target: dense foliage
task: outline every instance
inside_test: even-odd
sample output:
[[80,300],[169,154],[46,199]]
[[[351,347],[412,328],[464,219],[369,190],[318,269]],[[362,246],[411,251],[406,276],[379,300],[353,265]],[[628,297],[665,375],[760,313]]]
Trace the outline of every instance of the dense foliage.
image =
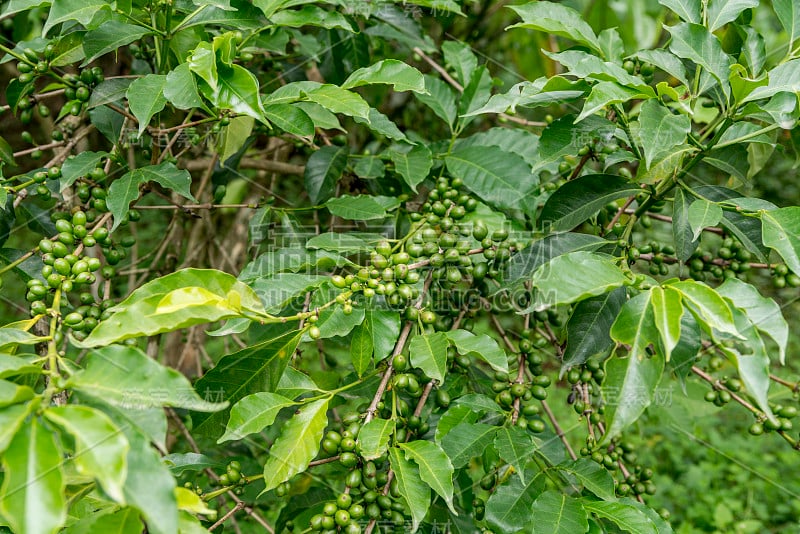
[[[783,479],[800,446],[792,421],[798,411],[789,326],[782,311],[800,286],[800,211],[796,177],[800,83],[800,9],[793,0],[592,0],[561,3],[435,0],[8,0],[0,12],[1,50],[6,104],[0,108],[0,271],[5,307],[0,335],[0,522],[13,533],[202,532],[227,528],[245,532],[637,532],[776,532],[800,520],[794,482]],[[747,447],[770,452],[750,466],[717,458]],[[696,423],[729,403],[721,430]]]

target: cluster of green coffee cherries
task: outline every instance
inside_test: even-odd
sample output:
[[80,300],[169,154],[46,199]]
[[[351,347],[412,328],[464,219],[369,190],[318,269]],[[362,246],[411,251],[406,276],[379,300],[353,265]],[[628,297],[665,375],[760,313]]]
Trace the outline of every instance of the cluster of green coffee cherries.
[[777,421],[771,421],[766,418],[760,418],[760,420],[754,423],[749,427],[748,432],[753,435],[760,435],[766,432],[784,431],[785,432],[792,430],[793,426],[792,420],[798,415],[798,410],[795,406],[770,403],[770,408],[777,417]]

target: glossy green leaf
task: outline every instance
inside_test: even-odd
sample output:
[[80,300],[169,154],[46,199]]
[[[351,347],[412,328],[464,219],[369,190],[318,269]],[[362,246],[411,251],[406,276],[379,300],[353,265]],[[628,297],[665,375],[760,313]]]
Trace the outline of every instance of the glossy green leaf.
[[759,0],[712,0],[708,2],[707,13],[707,26],[712,32],[735,20],[741,13],[747,9],[753,8],[759,6]]
[[762,239],[764,244],[777,252],[793,273],[800,273],[800,207],[793,206],[769,211],[762,211],[760,217],[762,224]]
[[116,534],[140,534],[143,528],[139,512],[133,508],[123,508],[115,512],[101,511],[81,519],[69,525],[67,529],[63,530],[61,534],[82,534],[88,532],[112,532]]
[[[760,218],[745,215],[732,211],[725,211],[721,225],[762,261],[766,262],[769,251],[762,242],[763,226]],[[741,194],[731,189],[717,186],[698,186],[694,190],[703,197],[711,201],[720,202],[741,197]]]
[[341,177],[347,163],[348,151],[347,147],[325,146],[314,152],[309,158],[306,164],[304,177],[306,190],[312,203],[318,204],[327,200],[332,196],[337,182]]
[[480,150],[466,149],[455,150],[444,158],[448,171],[454,176],[462,179],[466,187],[486,202],[500,208],[522,209],[525,198],[537,184],[537,180],[527,163],[518,155],[504,151],[498,147],[490,146]]
[[[300,340],[302,332],[292,329],[275,338],[264,341],[225,356],[195,384],[196,391],[207,398],[223,400],[234,404],[248,395],[263,392],[274,392],[284,371]],[[222,435],[228,421],[228,411],[224,410],[213,414],[194,413],[192,417],[195,431],[215,438]]]
[[302,137],[310,137],[314,135],[315,131],[315,124],[305,111],[296,105],[284,104],[271,104],[263,107],[264,116],[272,123],[286,132],[292,134]]
[[586,298],[600,295],[619,287],[630,284],[631,280],[617,264],[611,256],[592,252],[578,251],[558,256],[535,271],[531,278],[532,285],[536,290],[533,303],[525,312],[544,309],[562,304],[577,302]]
[[123,46],[131,43],[152,32],[141,26],[121,22],[114,20],[110,20],[85,34],[82,44],[86,57],[82,65],[86,65],[103,55],[109,52],[117,50]]
[[730,91],[728,80],[730,66],[732,62],[730,57],[724,51],[718,38],[704,27],[698,24],[688,23],[681,23],[674,26],[667,27],[671,35],[670,49],[676,56],[693,61],[707,71],[718,81],[726,97]]
[[672,113],[670,109],[653,98],[642,104],[639,119],[640,128],[639,135],[644,152],[646,165],[648,169],[653,162],[661,159],[671,152],[673,148],[684,143],[691,128],[691,119],[685,115]]
[[80,178],[87,175],[91,171],[100,165],[103,160],[108,154],[102,151],[98,152],[86,151],[67,159],[61,167],[60,185],[59,189],[61,193]]
[[133,81],[128,88],[126,94],[131,112],[138,120],[139,124],[138,132],[141,137],[149,125],[151,118],[165,107],[167,100],[163,94],[167,79],[166,75],[149,74]]
[[400,334],[400,319],[397,313],[386,310],[366,308],[365,312],[364,323],[370,323],[369,332],[372,335],[373,341],[375,361],[378,362],[390,355]]
[[379,196],[363,195],[352,196],[346,195],[345,195],[328,200],[325,205],[331,213],[342,218],[352,220],[367,220],[382,219],[388,216],[388,210],[392,210],[398,207],[400,203],[396,198]]
[[415,68],[401,61],[390,59],[385,59],[374,64],[354,71],[341,85],[342,89],[350,89],[364,85],[377,84],[390,84],[395,91],[411,91],[421,93],[426,92],[423,75]]
[[663,372],[665,363],[664,355],[658,351],[652,356],[648,354],[647,348],[658,343],[659,333],[655,325],[651,303],[651,293],[644,292],[629,300],[623,307],[611,330],[611,337],[619,343],[628,345],[630,349],[627,358],[616,356],[608,360],[605,367],[606,375],[602,385],[603,398],[605,399],[607,428],[603,438],[604,443],[618,435],[638,418],[651,403]]
[[142,436],[137,433],[127,435],[131,446],[127,458],[128,465],[136,467],[130,469],[125,482],[125,501],[140,511],[147,522],[147,531],[156,534],[173,534],[177,531],[178,519],[178,513],[175,492],[175,481],[168,468],[162,461],[159,455]]
[[643,512],[631,504],[623,502],[605,501],[591,501],[584,499],[582,502],[585,510],[592,513],[613,523],[623,531],[635,534],[666,534],[659,531],[655,522]]
[[578,500],[555,490],[548,490],[540,495],[532,505],[532,512],[536,520],[534,524],[534,533],[539,534],[581,534],[587,532],[589,525],[586,511]]
[[54,435],[40,423],[39,418],[34,418],[15,435],[2,458],[4,477],[0,493],[0,512],[14,532],[30,534],[50,534],[56,532],[63,524],[66,518],[65,482],[62,466],[62,454],[59,450]]
[[693,239],[693,234],[688,217],[688,209],[691,203],[681,188],[676,188],[673,200],[672,229],[676,255],[679,260],[684,262],[689,259],[696,249],[699,243]]
[[544,229],[558,232],[572,229],[591,217],[610,202],[618,199],[635,195],[641,191],[640,186],[616,175],[596,174],[582,176],[568,182],[555,191],[548,199],[539,216],[539,223]]
[[[468,406],[456,406],[447,411],[459,416],[460,422],[447,431],[439,441],[441,447],[450,459],[454,468],[459,469],[467,465],[470,460],[483,454],[488,446],[492,444],[498,431],[498,427],[486,424],[476,423],[472,420],[474,413]],[[439,421],[439,426],[453,423],[444,416]],[[437,427],[437,436],[440,431]]]
[[357,117],[353,117],[356,123],[364,125],[375,133],[386,137],[390,139],[407,143],[412,143],[393,121],[385,115],[374,108],[370,108],[368,118],[364,119]]
[[722,219],[723,215],[723,210],[718,204],[702,199],[695,199],[688,208],[687,216],[689,224],[693,231],[692,238],[695,242],[706,227],[716,227]]
[[139,186],[151,182],[155,182],[168,189],[173,191],[196,203],[196,200],[191,193],[190,188],[192,182],[190,173],[184,169],[178,169],[173,163],[165,162],[164,163],[137,168],[125,174],[113,182],[108,190],[107,202],[109,209],[114,216],[114,223],[112,227],[112,231],[118,227],[121,221],[129,209],[130,203],[139,197]]
[[500,458],[512,466],[519,476],[522,484],[525,484],[525,469],[526,465],[531,459],[536,451],[532,436],[527,430],[517,426],[509,427],[505,426],[497,429],[494,441],[494,446]]
[[121,101],[125,96],[126,92],[133,80],[124,78],[115,78],[113,79],[105,80],[99,84],[93,89],[87,105],[87,109],[95,108],[107,104]]
[[184,376],[176,371],[161,365],[137,348],[118,345],[111,345],[90,351],[84,361],[84,369],[77,372],[69,378],[68,386],[85,395],[107,404],[121,408],[143,408],[168,406],[203,411],[215,411],[225,407],[225,403],[204,401]]
[[35,397],[35,391],[30,387],[23,384],[19,384],[6,380],[0,380],[0,408],[9,406],[27,401]]
[[571,474],[576,477],[581,484],[598,497],[604,500],[615,500],[615,495],[614,480],[607,469],[593,461],[586,458],[581,458],[567,463],[560,464],[558,468],[563,471]]
[[548,78],[544,77],[531,81],[523,81],[512,86],[507,92],[494,95],[481,107],[463,115],[467,117],[487,113],[515,113],[517,107],[537,107],[569,102],[583,96],[589,89],[589,85],[583,80],[572,81],[559,76]]
[[653,310],[653,318],[656,328],[660,335],[665,354],[666,360],[669,361],[673,350],[677,345],[679,341],[681,333],[681,321],[684,311],[680,293],[669,288],[664,288],[656,286],[651,289],[651,299],[650,304]]
[[626,299],[626,290],[621,287],[607,293],[583,300],[577,303],[572,312],[566,326],[567,332],[567,342],[564,352],[561,368],[562,375],[572,367],[581,365],[593,356],[608,353],[615,344],[609,334],[612,325]]
[[478,60],[468,44],[457,41],[448,40],[443,42],[441,46],[445,64],[456,72],[456,77],[462,86],[466,86],[478,65]]
[[8,325],[0,328],[0,349],[8,349],[18,345],[32,345],[46,341],[50,338],[46,336],[37,336],[23,329]]
[[[672,53],[663,49],[657,49],[653,50],[641,50],[632,55],[642,61],[650,63],[679,80],[686,88],[690,85],[686,74],[686,69],[682,61]],[[688,1],[693,3],[693,0]]]
[[373,339],[373,335],[370,330],[372,323],[366,321],[354,328],[350,343],[350,357],[356,374],[360,377],[367,371],[372,363],[374,350]]
[[200,97],[196,79],[190,69],[188,63],[182,63],[172,70],[166,76],[166,83],[163,89],[164,96],[171,104],[180,109],[184,109],[201,108],[204,104]]
[[487,363],[495,370],[501,372],[508,372],[507,356],[504,350],[500,346],[497,341],[485,334],[476,335],[466,330],[460,329],[445,332],[445,334],[450,341],[456,348],[459,354],[477,357],[483,360]]
[[342,14],[336,11],[330,11],[314,5],[306,5],[298,10],[292,10],[286,9],[279,11],[270,17],[270,22],[277,26],[297,28],[309,25],[331,29],[336,28],[348,31],[354,31],[347,18]]
[[100,323],[85,340],[79,343],[83,347],[95,347],[136,337],[153,335],[198,324],[238,317],[248,313],[263,313],[263,306],[254,290],[228,274],[220,271],[207,269],[184,269],[154,280],[138,288],[119,304],[111,308],[111,316]]
[[584,105],[579,116],[575,119],[576,123],[591,115],[608,108],[613,105],[623,103],[635,99],[647,99],[651,95],[647,95],[636,89],[630,88],[611,81],[601,81],[592,86],[591,92],[586,98]]
[[30,412],[37,407],[38,402],[30,402],[30,403],[10,405],[0,409],[0,454],[5,451],[13,438],[22,426]]
[[389,449],[389,462],[397,480],[398,490],[412,517],[412,531],[416,531],[419,525],[427,514],[430,504],[430,498],[431,488],[422,481],[419,468],[405,457],[398,448],[393,447]]
[[408,460],[412,460],[418,465],[420,478],[435,492],[444,499],[452,513],[457,515],[453,503],[453,466],[445,452],[433,442],[420,440],[399,444],[400,448],[404,450]]
[[259,392],[244,397],[231,407],[230,413],[225,434],[217,440],[217,444],[232,440],[240,440],[248,435],[260,432],[272,424],[282,408],[297,404],[290,399],[278,394],[266,392]]
[[283,427],[279,436],[270,448],[268,457],[264,465],[264,479],[265,487],[262,493],[271,490],[295,475],[305,471],[319,451],[321,440],[328,422],[326,413],[330,397],[311,402],[301,407]]
[[309,100],[318,104],[332,112],[360,118],[368,120],[370,107],[362,97],[355,93],[334,85],[326,84],[318,87],[306,93],[306,96]]
[[695,0],[659,0],[659,4],[660,4],[670,9],[678,15],[682,19],[687,22],[699,24],[702,22],[701,11],[701,4]]
[[614,62],[604,61],[595,55],[579,50],[568,50],[563,52],[554,53],[550,52],[544,52],[547,56],[563,65],[571,74],[580,78],[588,78],[593,80],[614,82],[627,87],[635,89],[650,97],[655,97],[655,91],[639,76],[628,74],[621,66]]
[[425,375],[441,383],[443,382],[447,371],[447,352],[448,344],[447,337],[444,332],[437,332],[432,334],[424,334],[416,336],[410,342],[409,349],[411,365],[422,370]]
[[523,22],[511,26],[507,29],[520,27],[538,30],[550,34],[568,38],[580,44],[585,45],[599,52],[601,49],[597,37],[589,24],[583,20],[580,13],[571,8],[561,4],[543,1],[509,7],[519,15]]
[[711,328],[738,338],[740,335],[733,320],[731,308],[723,298],[713,289],[703,283],[692,280],[687,280],[670,284],[670,287],[679,291],[685,304],[698,318],[701,322],[706,324]]
[[124,503],[123,486],[128,473],[127,456],[129,445],[125,436],[104,413],[90,407],[69,405],[50,407],[43,413],[47,419],[61,428],[74,439],[75,447],[74,463],[78,472],[95,478],[106,493],[117,502]]
[[111,5],[105,1],[97,0],[55,0],[53,4],[46,21],[42,29],[42,35],[47,35],[54,26],[61,23],[69,21],[76,21],[87,28],[92,29],[91,22],[99,15],[108,18],[111,12]]
[[379,457],[386,452],[388,445],[390,439],[395,430],[395,421],[385,419],[375,418],[361,427],[358,434],[358,445],[361,457],[367,460],[373,460]]
[[195,26],[210,26],[219,25],[240,30],[259,30],[266,26],[267,22],[262,15],[261,11],[250,2],[245,0],[230,0],[231,9],[222,9],[209,4],[202,9],[193,10],[189,16],[180,22],[181,28],[189,28]]
[[174,475],[179,476],[185,473],[196,472],[208,468],[218,469],[225,466],[223,463],[214,460],[205,455],[196,453],[172,453],[163,457],[163,463],[168,466],[170,470]]
[[270,276],[282,272],[297,272],[304,271],[315,272],[316,270],[327,271],[335,268],[353,264],[348,260],[340,255],[321,250],[310,250],[296,246],[288,246],[280,249],[268,251],[260,255],[244,267],[239,275],[239,280],[249,284],[260,278]]
[[252,73],[240,65],[223,66],[225,65],[217,65],[218,73],[218,86],[210,91],[207,87],[200,87],[204,94],[216,107],[229,110],[249,116],[263,123],[266,123],[259,95],[259,86],[258,81]]
[[417,186],[426,179],[432,167],[433,163],[431,151],[422,144],[413,146],[402,146],[388,150],[388,155],[394,166],[395,171],[399,174],[412,190],[416,191]]
[[775,300],[762,296],[756,288],[752,285],[734,278],[729,278],[716,290],[720,295],[730,300],[736,308],[741,309],[760,331],[770,336],[778,346],[780,363],[785,364],[785,360],[789,331],[788,324],[782,313],[781,308]]
[[605,240],[597,236],[580,233],[565,233],[552,234],[540,240],[536,240],[529,246],[514,254],[508,264],[508,268],[505,274],[506,285],[511,286],[528,280],[532,274],[543,265],[558,256],[566,253],[580,250],[589,251],[597,250],[607,244]]
[[435,77],[426,74],[424,78],[427,94],[421,93],[414,93],[416,99],[428,107],[451,128],[454,125],[457,115],[456,95],[453,89],[445,82]]
[[781,24],[786,32],[788,39],[788,43],[792,43],[800,37],[800,6],[793,0],[773,0],[772,6]]
[[486,502],[486,522],[497,532],[509,533],[514,532],[532,532],[535,525],[535,519],[532,515],[532,509],[534,501],[547,488],[542,474],[529,479],[528,484],[522,484],[518,477],[513,477],[503,484],[498,486]]

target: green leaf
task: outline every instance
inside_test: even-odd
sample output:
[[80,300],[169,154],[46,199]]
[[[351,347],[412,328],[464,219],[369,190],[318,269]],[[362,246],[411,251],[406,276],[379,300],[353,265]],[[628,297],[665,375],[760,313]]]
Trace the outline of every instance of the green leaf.
[[347,163],[348,151],[347,147],[331,146],[325,146],[314,152],[309,158],[306,164],[304,177],[306,190],[312,203],[319,204],[329,199],[333,194],[336,184],[341,177]]
[[171,104],[177,108],[182,109],[202,108],[204,104],[200,97],[196,79],[190,68],[188,63],[182,63],[172,70],[166,75],[166,83],[163,89],[164,96]]
[[25,330],[8,325],[0,328],[0,349],[5,349],[15,345],[31,345],[49,340],[49,337],[43,336],[36,336]]
[[103,159],[109,155],[105,152],[95,152],[87,151],[76,155],[66,160],[61,168],[60,186],[58,191],[62,192],[80,178],[87,175],[91,171],[100,165]]
[[606,362],[606,375],[602,385],[603,397],[606,404],[606,417],[607,425],[603,440],[605,442],[618,435],[638,418],[651,403],[663,372],[665,363],[664,355],[657,351],[655,355],[650,356],[647,351],[648,346],[658,344],[659,333],[654,323],[650,292],[644,292],[629,300],[623,307],[611,330],[611,337],[620,344],[626,344],[631,347],[627,358],[613,357]]
[[211,468],[218,469],[225,466],[221,462],[213,460],[206,455],[195,453],[173,453],[167,455],[162,458],[163,463],[169,467],[171,473],[177,476],[183,475],[185,473],[197,472],[207,468]]
[[593,174],[581,176],[564,184],[549,197],[539,216],[540,224],[544,229],[557,232],[572,229],[594,215],[609,203],[620,198],[633,196],[642,191],[640,186],[617,175]]
[[699,241],[693,240],[693,233],[688,218],[689,201],[682,188],[679,187],[675,189],[673,204],[672,225],[673,239],[677,257],[680,261],[684,262],[688,260],[697,248]]
[[125,78],[116,78],[103,81],[94,88],[87,104],[87,109],[91,109],[108,104],[121,101],[125,96],[126,92],[133,80]]
[[[769,251],[762,242],[763,225],[760,218],[745,215],[732,211],[725,211],[721,225],[737,239],[741,242],[762,261],[766,262]],[[695,188],[696,192],[706,199],[718,202],[741,197],[741,193],[720,186],[700,186]]]
[[297,474],[305,471],[313,458],[318,454],[321,440],[328,422],[326,413],[330,397],[308,403],[299,409],[285,424],[269,451],[269,455],[264,466],[264,479],[265,487],[262,494],[276,487]]
[[508,372],[507,356],[505,352],[494,339],[485,334],[476,335],[466,330],[459,329],[445,332],[446,336],[456,348],[459,354],[477,357],[489,364],[495,371],[504,372]]
[[565,155],[574,154],[584,145],[595,139],[610,139],[616,130],[616,125],[604,118],[596,116],[589,116],[578,124],[574,124],[575,115],[565,115],[555,120],[542,131],[538,147],[539,161],[535,169],[542,169],[558,161]]
[[616,263],[613,257],[603,254],[581,251],[559,255],[535,271],[531,278],[531,282],[536,291],[532,305],[522,313],[529,313],[534,310],[541,310],[561,304],[567,304],[603,294],[616,288],[630,284],[631,280]]
[[418,465],[420,478],[427,484],[440,496],[444,499],[453,514],[457,515],[453,505],[453,483],[452,478],[454,469],[450,460],[442,449],[431,441],[418,440],[398,445],[405,451],[407,459],[412,460]]
[[127,460],[128,466],[136,466],[129,471],[125,484],[125,498],[128,503],[140,511],[147,521],[147,531],[156,534],[174,534],[178,527],[178,513],[175,492],[175,480],[158,454],[150,445],[144,437],[137,433],[129,433],[128,438],[130,445]]
[[[366,126],[374,132],[387,138],[408,143],[412,143],[400,129],[385,115],[374,108],[370,108],[368,119],[354,117],[355,122]],[[360,162],[368,158],[363,158]]]
[[374,349],[373,342],[373,336],[370,331],[371,323],[366,321],[354,329],[350,344],[350,354],[352,363],[357,375],[360,377],[368,370],[372,362]]
[[762,239],[764,244],[777,252],[793,273],[800,273],[800,207],[793,206],[769,211],[761,211],[760,216],[762,224]]
[[703,283],[689,280],[673,283],[668,286],[681,292],[683,301],[702,324],[704,323],[709,327],[737,338],[741,337],[734,322],[731,308],[721,296],[713,289]]
[[201,85],[201,91],[217,108],[226,109],[249,116],[263,123],[267,122],[264,116],[259,94],[259,85],[255,75],[242,66],[234,64],[229,67],[218,63],[217,68],[218,75],[216,88]]
[[543,52],[550,58],[557,61],[567,68],[570,74],[582,78],[587,78],[595,80],[615,82],[623,86],[635,89],[650,97],[655,97],[655,91],[641,78],[635,75],[628,74],[621,66],[614,62],[604,61],[592,54],[579,50],[568,50],[560,53]]
[[390,355],[400,334],[400,319],[398,314],[392,311],[368,308],[365,311],[364,323],[370,323],[369,331],[373,338],[374,354],[376,363]]
[[395,421],[375,418],[361,427],[358,434],[358,446],[361,457],[367,460],[373,460],[379,457],[386,452],[388,445],[390,439],[395,430]]
[[660,4],[668,8],[674,12],[682,19],[687,22],[698,24],[702,23],[701,10],[701,4],[695,0],[659,0],[659,4]]
[[252,117],[241,115],[230,119],[230,123],[221,133],[217,139],[217,151],[219,154],[219,161],[224,165],[231,158],[241,151],[245,146],[250,138],[254,127],[255,121]]
[[421,480],[419,468],[404,457],[399,448],[393,447],[389,451],[389,457],[390,465],[397,481],[398,490],[412,516],[412,531],[416,531],[420,523],[426,517],[430,504],[430,495],[431,489]]
[[0,137],[0,162],[5,163],[9,165],[16,165],[13,154],[13,148],[9,144],[4,138]]
[[770,336],[778,346],[780,363],[785,364],[785,360],[789,331],[788,324],[784,318],[780,307],[775,300],[761,296],[758,290],[752,285],[733,278],[729,278],[716,290],[720,295],[730,300],[736,308],[741,309],[759,330]]
[[448,344],[447,337],[444,332],[438,332],[431,334],[424,334],[416,336],[411,340],[409,347],[410,358],[412,366],[421,369],[426,376],[439,382],[440,383],[444,382],[445,375],[447,371],[447,352]]
[[656,328],[659,332],[664,350],[666,360],[669,361],[673,350],[677,345],[679,341],[681,333],[681,321],[684,311],[680,293],[677,292],[668,287],[664,288],[656,286],[651,289],[651,300],[650,304],[653,310],[653,318]]
[[544,77],[531,81],[523,81],[512,86],[507,92],[493,95],[486,104],[481,107],[463,115],[467,117],[487,113],[514,113],[519,106],[531,108],[563,103],[580,98],[589,90],[589,85],[583,80],[574,81],[558,76],[548,78]]
[[85,66],[106,53],[117,50],[123,46],[131,43],[142,37],[151,33],[151,31],[141,26],[129,24],[114,20],[110,20],[96,28],[86,33],[83,38],[82,45],[86,58],[81,66]]
[[82,534],[88,532],[112,532],[116,534],[141,534],[143,527],[139,513],[135,508],[126,507],[115,512],[101,511],[81,519],[76,522],[70,524],[68,528],[62,531],[62,534]]
[[581,365],[593,356],[608,353],[614,344],[609,334],[612,325],[626,299],[626,290],[620,287],[602,295],[580,301],[574,308],[566,325],[567,333],[567,344],[565,348],[561,370],[562,375],[572,367]]
[[486,502],[486,522],[497,532],[509,533],[526,532],[532,532],[536,521],[532,515],[532,509],[535,499],[545,490],[546,486],[543,475],[537,475],[530,480],[527,485],[521,483],[517,477],[512,477],[508,482],[498,486]]
[[279,249],[266,252],[247,264],[238,276],[239,280],[248,284],[260,278],[269,276],[282,272],[293,272],[306,271],[311,272],[326,271],[352,264],[349,260],[339,255],[321,250],[313,250],[292,246],[288,246]]
[[632,56],[639,59],[644,62],[650,63],[679,80],[685,88],[690,85],[686,74],[686,69],[682,61],[673,54],[666,50],[660,49],[653,50],[641,50],[637,52]]
[[433,163],[431,151],[425,146],[421,145],[409,146],[404,145],[388,150],[388,155],[394,166],[395,172],[401,175],[404,180],[415,193],[418,185],[427,178]]
[[35,395],[34,391],[30,386],[17,384],[13,382],[5,380],[0,380],[0,408],[24,402],[32,399]]
[[364,195],[351,196],[347,195],[342,196],[330,199],[325,204],[332,214],[350,220],[365,220],[382,219],[388,216],[387,210],[392,210],[398,207],[400,203],[395,197],[388,197]]
[[716,203],[710,202],[704,199],[696,199],[688,208],[687,216],[689,224],[693,231],[693,236],[692,238],[695,242],[705,228],[717,226],[722,219],[723,215],[723,209]]
[[508,6],[522,18],[523,22],[510,26],[506,29],[522,27],[541,31],[550,34],[568,38],[576,42],[587,46],[598,52],[602,51],[598,40],[590,25],[584,21],[580,13],[569,7],[556,3],[544,1],[539,1],[516,6]]
[[353,29],[347,18],[339,12],[326,10],[318,6],[311,5],[307,5],[298,10],[281,10],[270,17],[270,22],[277,26],[294,28],[298,28],[309,25],[321,27],[329,29],[336,28],[351,32]]
[[592,89],[585,102],[580,114],[575,120],[576,123],[581,121],[587,117],[607,108],[612,105],[627,102],[634,99],[647,99],[652,95],[647,95],[636,89],[627,87],[611,81],[602,81],[593,85]]
[[106,20],[111,12],[111,5],[105,1],[97,0],[55,0],[50,10],[47,20],[42,29],[42,35],[47,35],[54,26],[60,23],[75,20],[88,29],[94,29],[90,23],[100,14]]
[[424,75],[424,81],[428,94],[422,93],[415,93],[415,98],[428,107],[452,129],[456,119],[457,115],[456,95],[452,88],[445,82],[435,77],[428,75]]
[[509,262],[507,271],[505,275],[506,285],[511,286],[528,280],[533,272],[552,259],[566,253],[580,250],[593,251],[605,246],[608,242],[597,236],[580,233],[562,233],[549,235],[543,239],[534,241],[531,245],[515,253]]
[[54,435],[40,423],[38,418],[32,418],[14,437],[2,458],[4,477],[0,494],[0,511],[13,532],[32,534],[50,534],[56,532],[63,524],[66,518],[67,501],[64,494],[65,484],[62,466],[62,455],[57,446]]
[[639,119],[640,128],[639,135],[644,152],[646,165],[648,169],[654,161],[658,161],[671,152],[673,148],[684,143],[691,128],[691,121],[688,116],[680,114],[674,114],[657,100],[652,99],[645,102],[641,107]]
[[800,35],[800,6],[793,0],[772,0],[772,6],[781,24],[786,32],[790,46]]
[[44,412],[44,417],[60,427],[75,440],[75,454],[73,458],[78,473],[94,477],[106,493],[117,502],[124,503],[123,486],[128,473],[127,456],[129,445],[125,436],[104,413],[90,407],[69,405],[50,407]]
[[616,497],[614,489],[614,480],[607,469],[600,465],[586,458],[579,458],[578,460],[558,465],[559,469],[574,475],[585,488],[603,500],[614,500]]
[[533,456],[536,450],[531,434],[526,430],[517,426],[505,427],[505,426],[497,429],[494,441],[494,446],[500,458],[512,466],[519,476],[523,486],[525,483],[525,467],[528,462]]
[[532,513],[536,518],[534,525],[534,532],[544,534],[583,534],[589,529],[587,514],[580,502],[574,498],[555,490],[548,490],[540,495],[532,505]]
[[[273,339],[269,339],[225,356],[195,384],[195,389],[207,398],[222,399],[230,403],[235,403],[251,394],[276,391],[281,377],[300,340],[302,332],[293,329]],[[228,410],[212,414],[194,413],[192,417],[195,431],[214,437],[220,436],[225,428],[228,417]]]
[[30,412],[38,407],[39,403],[37,400],[29,403],[11,405],[0,409],[0,453],[3,453],[8,447],[11,441],[22,426]]
[[338,113],[367,120],[369,117],[370,107],[362,97],[353,92],[331,84],[324,84],[306,93],[306,97],[311,101],[316,103],[334,113]]
[[209,402],[200,398],[188,380],[179,372],[161,365],[137,348],[118,345],[112,345],[90,351],[86,357],[84,369],[74,373],[69,379],[66,385],[84,395],[110,405],[124,409],[138,409],[168,406],[203,411],[214,411],[226,407],[225,403]]
[[244,310],[263,314],[263,306],[253,289],[226,273],[209,269],[184,269],[154,280],[136,289],[124,301],[110,309],[112,315],[99,324],[86,339],[78,344],[82,347],[94,347],[142,336],[147,336],[229,318],[241,317]]
[[126,94],[131,112],[138,120],[139,124],[138,132],[141,137],[149,125],[151,118],[165,107],[167,100],[163,93],[168,78],[164,75],[149,74],[141,78],[134,80],[127,89]]
[[[474,413],[468,406],[456,406],[447,411],[465,418],[449,430],[441,439],[439,444],[450,459],[454,468],[459,469],[468,464],[471,459],[482,455],[488,446],[492,444],[499,428],[492,425],[477,423],[471,420]],[[444,415],[439,421],[439,427],[448,422]],[[437,437],[439,431],[437,427]]]
[[667,28],[671,35],[670,50],[679,57],[690,60],[699,65],[713,76],[719,83],[723,92],[727,97],[730,93],[730,88],[728,80],[732,60],[724,51],[718,38],[704,27],[698,24],[686,23],[681,23]]
[[267,22],[258,8],[250,2],[243,0],[230,0],[230,6],[236,10],[221,9],[208,4],[204,9],[194,10],[187,18],[180,22],[180,27],[184,29],[196,26],[211,26],[220,25],[240,30],[261,30],[266,26]]
[[500,209],[506,208],[519,209],[523,208],[525,199],[536,186],[538,181],[525,161],[519,155],[507,152],[495,146],[487,146],[480,150],[468,149],[458,149],[445,156],[445,161],[448,171],[454,176],[462,179],[466,187],[485,201]]
[[707,12],[707,27],[713,32],[721,28],[725,25],[735,20],[741,13],[747,9],[754,8],[759,5],[759,0],[712,0],[708,3]]
[[462,42],[451,40],[443,42],[441,46],[445,63],[449,67],[456,72],[456,77],[462,86],[466,86],[469,82],[472,75],[478,65],[478,60],[468,44]]
[[385,59],[374,64],[354,71],[341,85],[341,89],[350,89],[364,85],[377,84],[387,84],[392,86],[395,91],[411,91],[419,93],[426,93],[425,82],[422,74],[415,68],[401,61],[390,59]]
[[278,394],[266,392],[259,392],[244,397],[232,406],[225,434],[217,440],[217,444],[232,440],[240,440],[248,435],[260,432],[267,427],[273,424],[281,409],[297,404],[290,399]]
[[111,230],[116,229],[128,211],[130,202],[138,198],[140,185],[150,182],[155,182],[168,189],[173,191],[190,200],[196,202],[190,190],[191,182],[191,176],[187,170],[177,168],[172,162],[165,162],[160,164],[142,167],[132,170],[113,182],[109,188],[107,200],[108,206],[114,217],[114,223]]
[[263,112],[266,118],[285,132],[302,137],[312,137],[315,132],[315,124],[305,111],[296,105],[284,104],[271,104],[263,107]]
[[584,509],[600,517],[608,520],[624,531],[636,534],[660,534],[656,525],[645,513],[638,509],[633,505],[625,502],[601,501],[590,501],[584,498],[582,501]]

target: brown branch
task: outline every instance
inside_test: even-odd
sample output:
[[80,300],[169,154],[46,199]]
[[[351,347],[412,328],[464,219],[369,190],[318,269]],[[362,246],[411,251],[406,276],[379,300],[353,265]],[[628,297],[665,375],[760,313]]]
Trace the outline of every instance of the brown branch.
[[240,501],[230,510],[216,522],[208,528],[209,532],[214,530],[221,525],[231,517],[238,511],[243,509],[245,507],[245,503],[242,501]]
[[557,435],[565,446],[572,460],[576,460],[577,456],[571,446],[558,422],[548,404],[545,400],[540,400],[541,404],[547,416],[554,428]]

